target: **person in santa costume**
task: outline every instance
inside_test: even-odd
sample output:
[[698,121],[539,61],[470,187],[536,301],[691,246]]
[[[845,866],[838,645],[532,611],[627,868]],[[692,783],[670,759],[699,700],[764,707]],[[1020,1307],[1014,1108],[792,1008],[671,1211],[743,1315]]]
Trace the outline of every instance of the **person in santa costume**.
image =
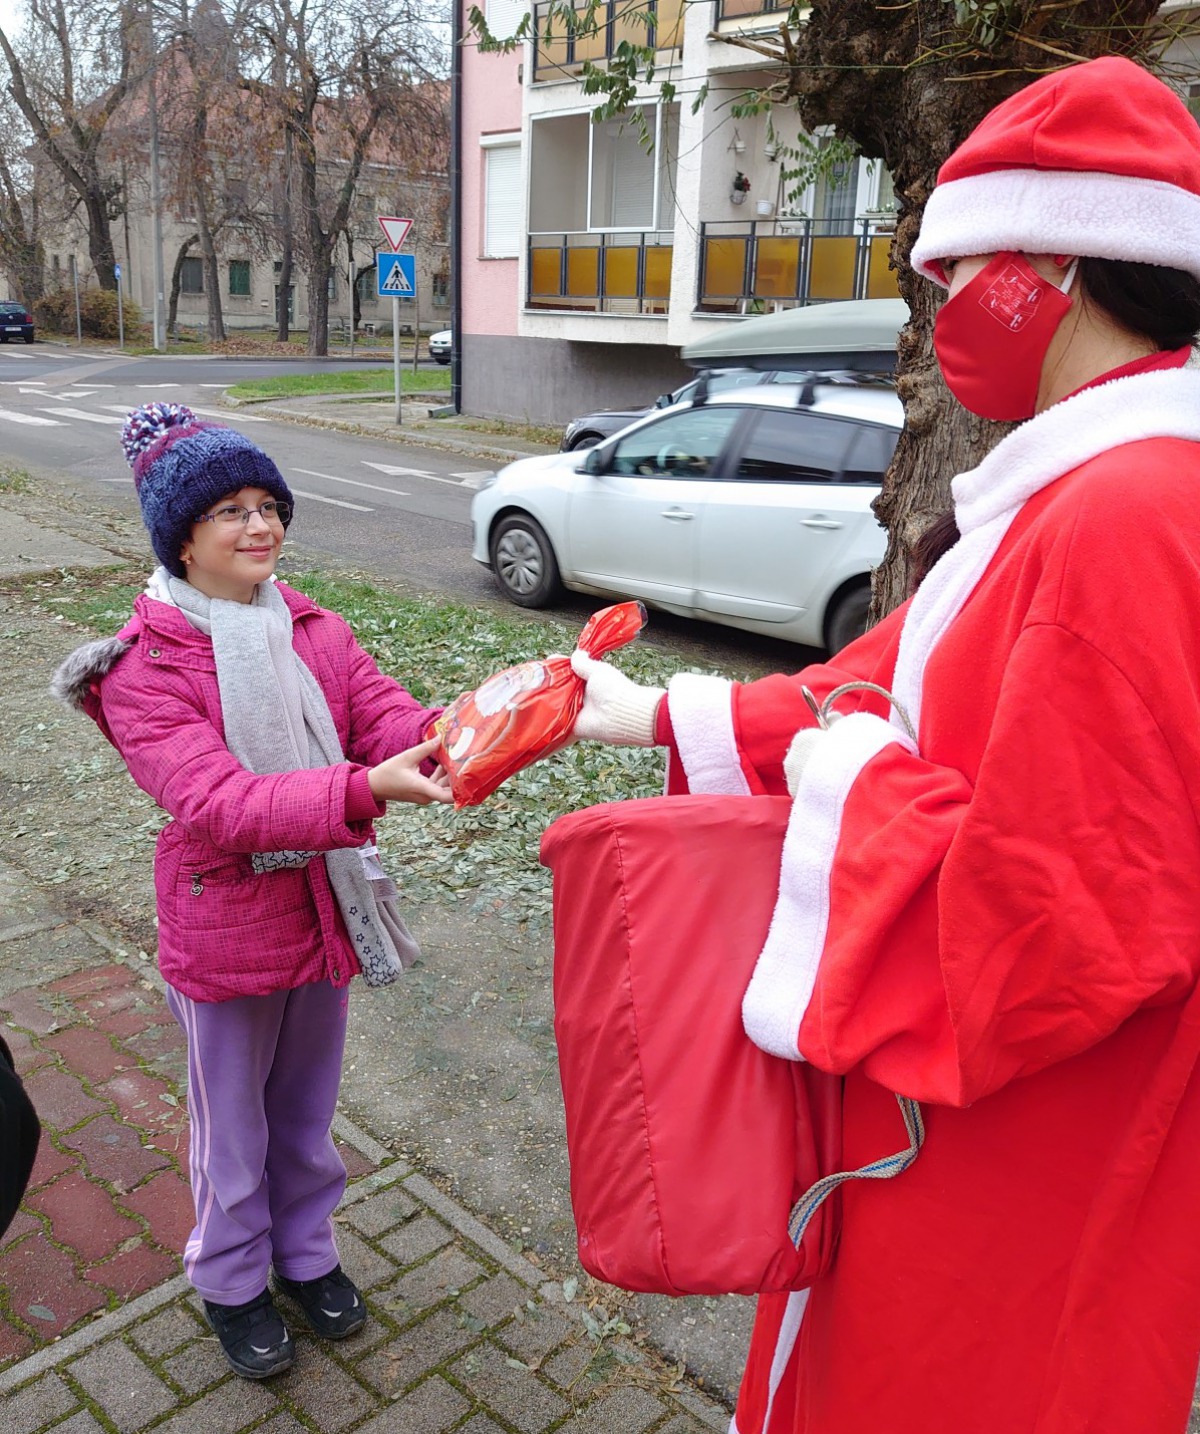
[[[1169,88],[1126,59],[1104,58],[1048,75],[995,108],[942,168],[911,261],[949,294],[936,323],[935,344],[947,385],[973,413],[1021,423],[953,486],[955,537],[909,601],[828,664],[743,685],[681,673],[665,691],[636,687],[611,666],[576,655],[588,689],[577,737],[670,747],[671,791],[793,795],[776,911],[742,1007],[746,1032],[766,1051],[844,1075],[844,1165],[856,1168],[905,1144],[894,1092],[922,1102],[927,1134],[921,1157],[895,1179],[844,1187],[840,1246],[831,1270],[806,1292],[761,1298],[733,1434],[1183,1434],[1200,1356],[1200,988],[1200,373],[1183,368],[1200,324],[1200,128]],[[819,727],[801,688],[821,700],[856,679],[886,688],[837,698],[840,719]]]

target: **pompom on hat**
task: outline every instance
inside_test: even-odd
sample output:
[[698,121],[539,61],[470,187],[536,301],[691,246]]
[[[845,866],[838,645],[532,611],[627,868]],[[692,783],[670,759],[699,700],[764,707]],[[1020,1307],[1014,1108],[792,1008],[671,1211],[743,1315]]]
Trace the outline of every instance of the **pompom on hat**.
[[132,471],[144,521],[158,560],[175,576],[185,576],[180,551],[197,518],[218,501],[246,487],[262,488],[277,500],[294,506],[293,496],[275,463],[243,434],[226,426],[201,421],[184,405],[151,402],[130,414],[121,432],[121,444]]
[[993,109],[942,166],[911,256],[914,269],[946,288],[940,260],[1009,251],[1132,260],[1169,267],[1200,277],[1200,127],[1171,88],[1126,58],[1105,57],[1060,70],[1029,85]]

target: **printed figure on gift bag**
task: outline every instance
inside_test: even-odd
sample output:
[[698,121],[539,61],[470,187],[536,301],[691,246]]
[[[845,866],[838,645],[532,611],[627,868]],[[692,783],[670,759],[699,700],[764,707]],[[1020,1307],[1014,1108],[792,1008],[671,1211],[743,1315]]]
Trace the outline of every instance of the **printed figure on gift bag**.
[[133,778],[171,817],[158,837],[155,870],[161,968],[171,1009],[187,1036],[191,1180],[197,1222],[184,1252],[184,1266],[232,1369],[247,1379],[269,1378],[292,1365],[295,1347],[268,1285],[269,1274],[319,1336],[340,1341],[360,1329],[368,1316],[363,1297],[339,1263],[331,1218],[347,1181],[331,1132],[341,1074],[350,982],[360,973],[371,986],[390,984],[418,954],[374,845],[374,824],[395,803],[450,802],[450,789],[423,731],[437,715],[377,668],[344,621],[273,577],[295,501],[275,462],[237,431],[200,420],[182,405],[152,403],[130,415],[121,438],[159,565],[119,635],[78,649],[55,674],[55,694],[94,719],[126,763]]

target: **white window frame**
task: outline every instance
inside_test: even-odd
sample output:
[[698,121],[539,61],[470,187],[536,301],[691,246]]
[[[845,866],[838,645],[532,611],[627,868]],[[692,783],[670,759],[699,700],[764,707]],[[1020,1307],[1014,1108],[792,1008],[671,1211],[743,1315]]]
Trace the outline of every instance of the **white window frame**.
[[649,225],[628,226],[598,225],[593,222],[594,152],[598,126],[589,126],[588,167],[586,197],[586,227],[588,232],[611,233],[649,233],[658,231],[661,200],[661,148],[663,132],[663,107],[661,101],[641,101],[641,108],[652,108],[654,112],[654,148],[652,152],[654,171],[652,221]]
[[513,200],[516,208],[514,247],[511,252],[498,253],[492,252],[489,231],[489,204],[488,193],[489,171],[488,159],[490,152],[501,149],[516,149],[519,163],[522,137],[519,130],[480,136],[479,144],[484,156],[481,213],[482,221],[481,256],[486,259],[512,259],[520,257],[527,223],[527,206],[523,203],[519,191]]

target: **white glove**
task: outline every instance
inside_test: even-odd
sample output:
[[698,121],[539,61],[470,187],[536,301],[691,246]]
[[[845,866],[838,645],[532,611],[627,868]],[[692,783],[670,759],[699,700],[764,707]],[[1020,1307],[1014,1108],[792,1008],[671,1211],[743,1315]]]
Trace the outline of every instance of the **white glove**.
[[[783,767],[788,793],[794,799],[799,788],[802,773],[827,735],[827,729],[815,726],[800,729],[792,739],[784,759]],[[842,714],[830,712],[827,719],[831,726]]]
[[577,648],[571,655],[571,667],[587,684],[584,702],[573,731],[573,739],[602,741],[611,745],[654,746],[658,705],[666,694],[664,689],[636,684],[616,668],[603,661],[592,658]]

